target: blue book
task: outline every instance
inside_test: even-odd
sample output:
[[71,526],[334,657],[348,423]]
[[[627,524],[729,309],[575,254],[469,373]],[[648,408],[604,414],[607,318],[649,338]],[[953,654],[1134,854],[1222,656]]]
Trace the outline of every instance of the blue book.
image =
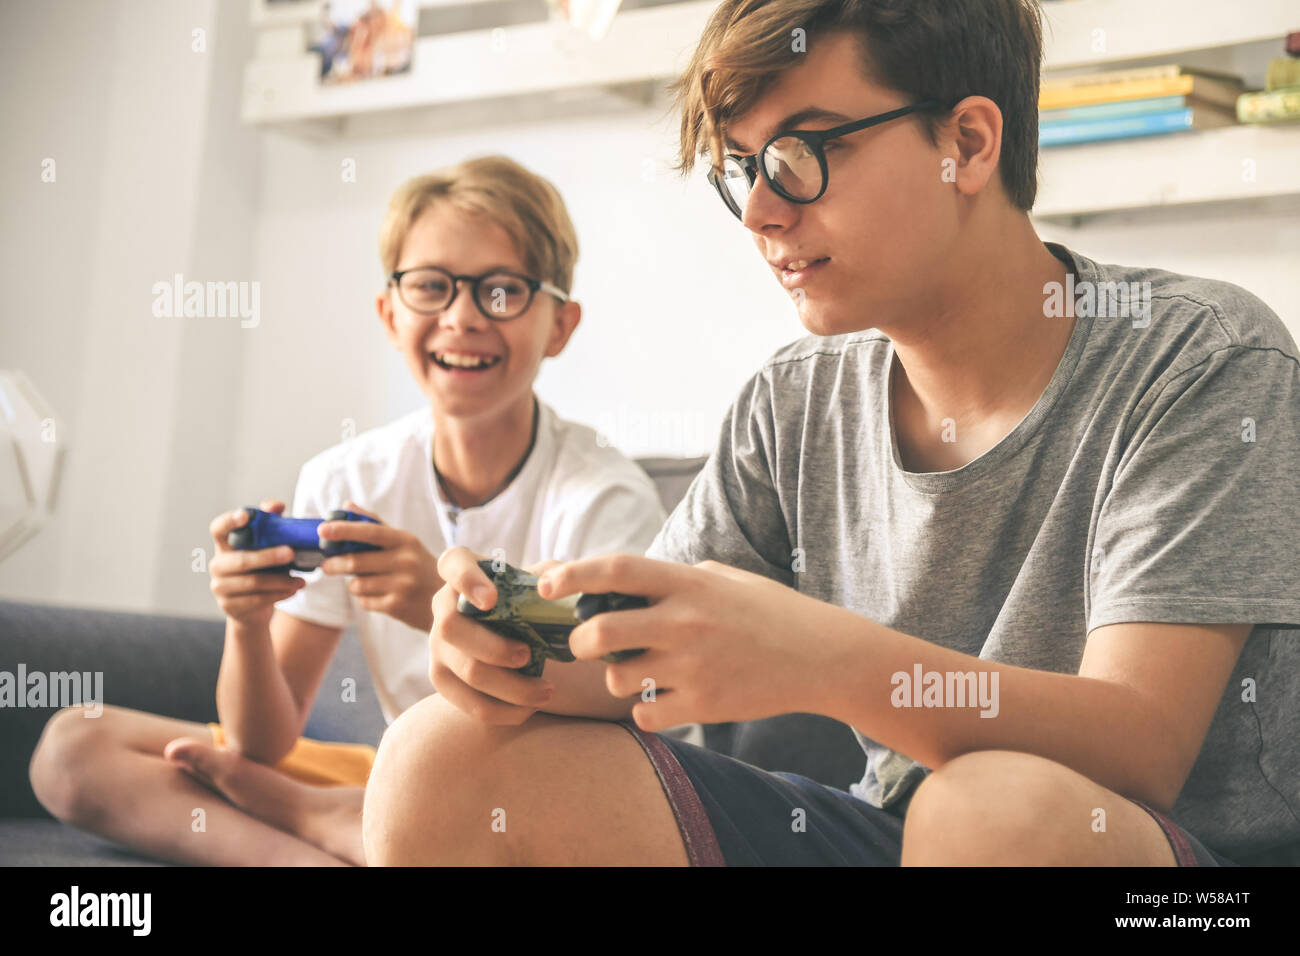
[[1158,135],[1186,130],[1212,128],[1235,124],[1235,118],[1223,112],[1196,106],[1135,116],[1079,122],[1048,123],[1040,125],[1040,147],[1047,147]]
[[1166,111],[1191,106],[1190,97],[1179,95],[1131,100],[1123,100],[1090,105],[1044,110],[1040,111],[1039,120],[1040,124],[1063,122],[1079,122]]

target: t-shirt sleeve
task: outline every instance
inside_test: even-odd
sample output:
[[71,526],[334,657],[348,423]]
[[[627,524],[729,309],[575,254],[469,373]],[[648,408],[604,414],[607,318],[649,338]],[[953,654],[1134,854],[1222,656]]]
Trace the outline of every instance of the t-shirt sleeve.
[[580,509],[576,517],[578,524],[570,533],[562,537],[567,546],[561,546],[553,557],[560,562],[615,553],[642,555],[661,527],[665,517],[664,509],[652,484],[648,480],[643,484],[621,482],[601,489],[589,504]]
[[724,417],[717,445],[646,553],[650,558],[690,564],[711,560],[756,573],[793,587],[793,556],[788,529],[773,477],[775,433],[770,379],[761,371],[750,379]]
[[1113,482],[1098,513],[1088,567],[1090,607],[1088,630],[1117,622],[1248,623],[1267,626],[1300,627],[1300,368],[1294,358],[1275,349],[1231,346],[1168,381],[1142,417],[1117,466]]
[[[302,575],[307,582],[298,592],[286,599],[276,603],[275,607],[298,618],[327,627],[347,628],[354,621],[353,599],[347,589],[348,578],[343,575],[327,575],[319,569]],[[332,475],[309,460],[301,469],[290,514],[294,517],[323,517],[327,512],[341,507],[345,497],[331,489]]]

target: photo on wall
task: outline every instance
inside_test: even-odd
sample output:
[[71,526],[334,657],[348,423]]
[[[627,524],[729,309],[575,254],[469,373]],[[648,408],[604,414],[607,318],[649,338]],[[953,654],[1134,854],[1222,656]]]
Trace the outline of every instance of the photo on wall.
[[415,0],[329,0],[322,5],[319,18],[315,24],[309,49],[321,55],[321,82],[328,86],[408,72],[411,68],[417,12]]

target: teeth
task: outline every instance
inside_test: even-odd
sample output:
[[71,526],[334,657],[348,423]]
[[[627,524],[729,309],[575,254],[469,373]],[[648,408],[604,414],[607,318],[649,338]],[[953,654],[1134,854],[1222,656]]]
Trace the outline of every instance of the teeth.
[[445,364],[462,368],[479,368],[494,363],[497,359],[465,355],[454,353],[444,353],[435,356]]
[[786,270],[793,272],[800,271],[809,265],[809,260],[798,260],[790,262],[786,267]]

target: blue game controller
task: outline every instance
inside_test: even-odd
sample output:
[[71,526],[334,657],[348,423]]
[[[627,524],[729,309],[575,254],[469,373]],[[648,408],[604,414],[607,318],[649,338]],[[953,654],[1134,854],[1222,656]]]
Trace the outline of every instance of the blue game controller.
[[291,570],[308,572],[316,569],[324,559],[332,556],[382,550],[378,545],[348,540],[328,541],[318,537],[318,526],[324,521],[359,521],[377,523],[374,519],[358,513],[344,510],[330,511],[325,518],[292,518],[250,507],[246,507],[250,519],[245,525],[228,533],[228,545],[237,550],[256,550],[287,545],[294,548],[294,557],[289,564],[257,569],[257,573],[285,573]]

